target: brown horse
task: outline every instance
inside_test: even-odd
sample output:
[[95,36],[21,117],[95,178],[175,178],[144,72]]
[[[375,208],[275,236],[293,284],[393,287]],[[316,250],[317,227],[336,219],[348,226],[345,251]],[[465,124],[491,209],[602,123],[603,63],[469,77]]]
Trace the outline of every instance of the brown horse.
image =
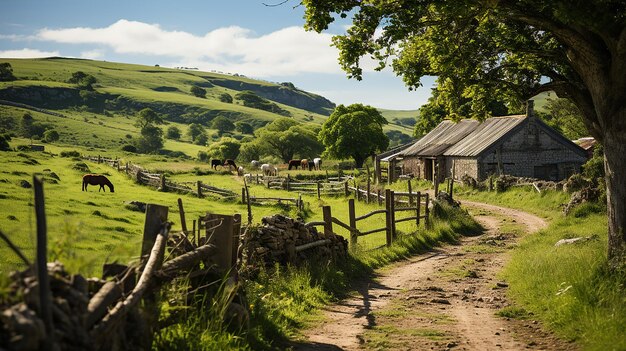
[[114,187],[112,183],[103,175],[89,174],[83,175],[82,187],[82,191],[87,191],[87,185],[100,185],[99,191],[102,190],[106,192],[104,185],[109,186],[110,192],[114,192]]

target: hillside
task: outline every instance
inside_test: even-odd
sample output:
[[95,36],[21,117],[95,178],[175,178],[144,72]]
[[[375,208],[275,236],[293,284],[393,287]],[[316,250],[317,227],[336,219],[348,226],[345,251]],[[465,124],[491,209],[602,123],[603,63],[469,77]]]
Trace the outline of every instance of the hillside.
[[[120,147],[127,143],[139,132],[132,121],[139,111],[148,107],[155,111],[170,125],[186,130],[190,123],[200,123],[209,129],[213,119],[221,115],[233,122],[246,122],[256,129],[278,118],[286,116],[300,122],[321,125],[332,112],[336,104],[321,96],[304,91],[287,82],[278,84],[252,79],[243,76],[200,71],[192,69],[179,69],[99,61],[55,57],[42,59],[0,59],[10,64],[17,81],[0,82],[0,112],[3,117],[10,117],[17,120],[28,111],[37,122],[50,125],[60,132],[60,142],[87,146]],[[392,139],[407,138],[412,134],[412,127],[392,120],[385,130]],[[198,148],[189,144],[184,135],[180,142],[167,143],[168,150],[180,151],[196,157]],[[95,83],[86,88],[78,83],[69,83],[76,71],[95,78]],[[194,96],[191,89],[203,89],[204,97]]]

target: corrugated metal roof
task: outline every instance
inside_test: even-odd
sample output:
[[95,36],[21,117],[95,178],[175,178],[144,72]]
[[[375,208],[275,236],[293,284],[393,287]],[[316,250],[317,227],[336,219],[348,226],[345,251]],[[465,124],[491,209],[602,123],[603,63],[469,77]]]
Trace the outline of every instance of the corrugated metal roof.
[[573,142],[582,148],[586,150],[590,150],[591,149],[595,146],[596,142],[596,140],[592,137],[584,137],[574,140],[573,141]]
[[445,151],[465,137],[478,127],[480,123],[476,120],[464,119],[457,123],[447,120],[443,121],[436,127],[410,147],[400,152],[397,156],[410,157],[433,157],[442,155]]
[[513,115],[515,116],[493,117],[487,119],[478,126],[464,138],[444,152],[444,156],[457,156],[472,157],[477,156],[495,143],[509,132],[522,123],[525,119],[527,115]]
[[415,140],[410,142],[399,145],[396,146],[386,151],[376,155],[376,157],[380,159],[382,161],[388,161],[390,157],[395,157],[398,153],[414,144]]

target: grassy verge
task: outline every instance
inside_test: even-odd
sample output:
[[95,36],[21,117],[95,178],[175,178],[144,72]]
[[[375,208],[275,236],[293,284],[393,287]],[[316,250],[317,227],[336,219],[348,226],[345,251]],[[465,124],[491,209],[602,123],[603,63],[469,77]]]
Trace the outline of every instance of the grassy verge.
[[[601,206],[594,204],[582,204],[566,218],[562,213],[560,204],[568,200],[567,194],[549,191],[538,194],[534,190],[517,188],[503,193],[478,192],[470,190],[461,190],[458,194],[465,198],[494,203],[535,213],[551,220],[549,227],[536,234],[525,237],[513,252],[511,259],[502,275],[510,283],[510,295],[514,302],[515,315],[541,320],[558,334],[567,339],[575,341],[587,350],[626,350],[626,339],[623,333],[626,328],[626,272],[608,272],[606,259],[607,237],[607,217]],[[561,238],[589,237],[593,239],[575,244],[554,246]]]

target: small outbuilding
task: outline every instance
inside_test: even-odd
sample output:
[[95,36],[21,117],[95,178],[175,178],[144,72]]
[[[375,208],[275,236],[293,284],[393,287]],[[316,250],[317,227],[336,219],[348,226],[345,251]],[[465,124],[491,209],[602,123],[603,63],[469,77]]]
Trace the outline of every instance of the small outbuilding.
[[482,182],[491,175],[507,175],[557,181],[564,179],[580,171],[582,165],[587,159],[586,151],[547,125],[533,114],[532,100],[528,102],[527,115],[519,115],[489,118],[482,122],[466,119],[459,122],[444,121],[410,147],[396,154],[395,157],[402,160],[404,172],[423,179],[443,181],[447,176],[459,180],[464,174]]

